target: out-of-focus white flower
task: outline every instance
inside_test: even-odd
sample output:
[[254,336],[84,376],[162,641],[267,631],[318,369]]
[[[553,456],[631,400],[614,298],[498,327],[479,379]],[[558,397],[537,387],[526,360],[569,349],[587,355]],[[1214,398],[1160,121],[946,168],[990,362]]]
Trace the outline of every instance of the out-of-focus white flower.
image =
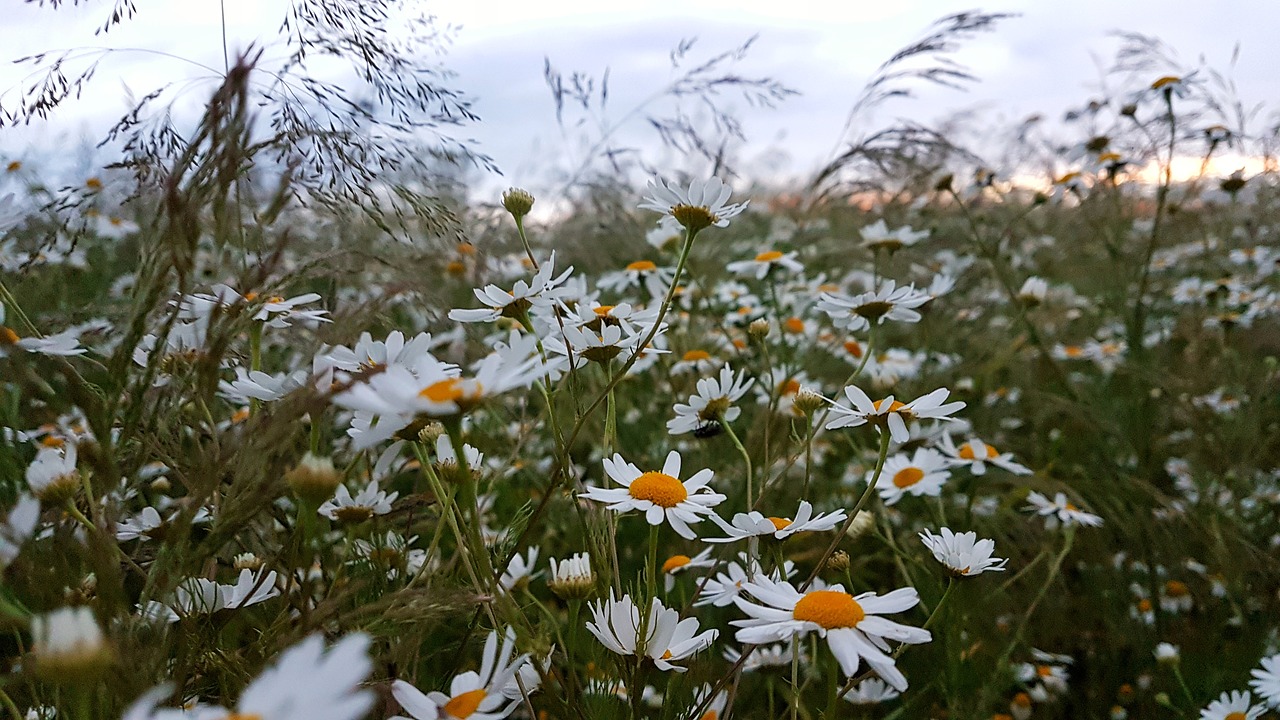
[[528,548],[526,555],[514,554],[500,578],[500,586],[509,591],[525,586],[537,574],[535,571],[540,550],[541,549],[535,546]]
[[758,279],[763,280],[773,269],[780,268],[795,273],[802,273],[805,267],[795,259],[799,256],[797,251],[785,252],[774,250],[768,250],[757,254],[753,259],[731,262],[726,265],[726,269],[733,273],[741,275],[753,275]]
[[1001,453],[993,446],[977,438],[973,438],[957,448],[949,433],[942,436],[942,452],[946,455],[953,466],[963,466],[968,468],[973,475],[984,475],[988,463],[1016,475],[1030,475],[1032,470],[1014,461],[1012,453]]
[[883,219],[860,229],[860,234],[863,240],[861,245],[872,250],[885,250],[889,252],[894,252],[904,246],[913,245],[930,234],[928,230],[916,231],[908,225],[889,230],[885,221]]
[[823,292],[816,308],[828,315],[835,326],[853,332],[869,328],[874,324],[879,325],[889,320],[917,323],[922,317],[915,309],[933,299],[930,294],[918,291],[913,285],[898,287],[894,280],[886,280],[878,289],[851,296],[829,292]]
[[75,496],[82,484],[77,468],[77,451],[75,443],[68,443],[60,447],[46,447],[39,450],[35,458],[26,470],[25,476],[31,490],[43,503],[56,504],[64,502]]
[[372,480],[360,493],[353,497],[345,485],[338,485],[335,496],[319,507],[318,512],[329,519],[346,523],[355,523],[367,520],[374,515],[385,515],[391,511],[392,505],[398,496],[398,492],[387,493],[380,490],[377,480]]
[[1032,491],[1027,498],[1030,505],[1025,509],[1034,510],[1037,514],[1047,518],[1046,524],[1055,524],[1059,522],[1067,526],[1077,525],[1092,526],[1100,526],[1103,522],[1102,517],[1083,511],[1067,500],[1065,493],[1059,491],[1052,500],[1037,492]]
[[39,521],[40,511],[40,501],[31,495],[23,494],[9,511],[4,521],[0,526],[0,572],[16,559],[25,543],[32,535]]
[[794,519],[777,517],[767,517],[757,511],[735,514],[731,523],[727,523],[717,516],[712,516],[729,537],[721,538],[706,538],[707,542],[730,542],[750,537],[771,536],[779,541],[798,533],[829,531],[840,525],[847,516],[842,508],[829,513],[813,514],[812,505],[806,501],[801,501]]
[[49,613],[33,617],[31,621],[32,646],[31,651],[37,670],[41,675],[54,680],[69,680],[81,675],[103,669],[110,661],[111,653],[102,632],[91,610],[84,606],[60,608]]

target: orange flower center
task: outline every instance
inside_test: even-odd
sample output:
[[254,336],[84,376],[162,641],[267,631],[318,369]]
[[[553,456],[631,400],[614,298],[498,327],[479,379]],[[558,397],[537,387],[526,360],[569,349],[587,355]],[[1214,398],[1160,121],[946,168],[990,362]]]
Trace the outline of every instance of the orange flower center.
[[[959,449],[959,456],[963,459],[970,460],[974,460],[976,456],[971,443],[967,443]],[[985,447],[985,458],[991,458],[997,457],[999,453],[993,446],[984,443]]]
[[713,710],[707,710],[698,720],[718,720],[718,715],[717,711]]
[[1018,692],[1013,699],[1013,704],[1023,708],[1030,708],[1032,704],[1032,700],[1028,694],[1024,692]]
[[1152,611],[1152,604],[1149,599],[1143,598],[1138,602],[1137,607],[1140,611],[1144,613]]
[[854,340],[850,340],[843,343],[843,346],[846,351],[855,358],[861,358],[863,354],[863,350],[860,344]]
[[901,490],[911,486],[921,481],[925,475],[923,469],[912,466],[904,468],[893,475],[892,483]]
[[1223,720],[1247,720],[1247,715],[1242,712],[1237,711],[1227,714]]
[[774,517],[769,517],[768,519],[778,531],[782,530],[790,526],[793,522],[791,519]]
[[474,714],[487,695],[487,691],[482,688],[463,693],[449,700],[445,705],[443,709],[448,716],[460,720],[464,720]]
[[629,488],[630,495],[637,500],[648,500],[663,508],[672,508],[685,500],[688,494],[683,484],[677,479],[669,475],[659,472],[646,472],[632,482]]
[[653,271],[656,270],[656,265],[654,262],[646,260],[642,260],[640,261],[632,262],[626,266],[626,270],[630,271],[641,272]]
[[1165,590],[1168,595],[1172,597],[1180,597],[1189,595],[1189,587],[1184,583],[1177,580],[1168,580],[1165,585]]
[[774,250],[763,252],[757,255],[755,259],[756,262],[769,262],[783,258],[783,253],[779,251]]
[[671,573],[683,567],[691,561],[691,557],[684,555],[674,555],[666,560],[662,566],[662,573]]
[[1052,667],[1045,665],[1041,665],[1036,668],[1036,672],[1038,676],[1043,677],[1048,677],[1052,675],[1053,671]]
[[687,362],[694,362],[707,360],[711,359],[709,353],[703,350],[691,350],[683,354],[682,359]]
[[808,593],[798,601],[793,611],[794,620],[814,622],[825,629],[846,628],[856,627],[865,617],[865,613],[859,603],[849,593],[829,590],[819,590]]
[[[888,412],[900,412],[903,407],[905,407],[905,403],[895,400],[890,405]],[[873,401],[873,406],[876,411],[880,411],[882,405],[885,400],[881,400]],[[909,409],[908,411],[899,413],[906,415],[910,414]]]
[[802,319],[798,317],[790,317],[784,321],[783,326],[786,331],[792,334],[799,334],[803,333],[805,329],[805,325]]
[[226,720],[263,720],[263,716],[259,714],[249,714],[233,713],[227,716]]
[[601,305],[593,308],[593,311],[597,317],[605,317],[609,315],[616,306],[612,305]]
[[1151,84],[1152,89],[1160,89],[1180,82],[1181,78],[1177,76],[1163,76]]
[[[430,384],[418,393],[419,397],[434,403],[456,402],[463,399],[467,396],[467,388],[461,378],[450,378]],[[477,386],[471,397],[479,396],[481,389]]]
[[0,326],[0,345],[11,345],[15,344],[19,341],[19,337],[16,332],[9,328],[4,326]]
[[798,393],[801,388],[800,383],[794,379],[790,379],[778,387],[781,395],[794,395]]

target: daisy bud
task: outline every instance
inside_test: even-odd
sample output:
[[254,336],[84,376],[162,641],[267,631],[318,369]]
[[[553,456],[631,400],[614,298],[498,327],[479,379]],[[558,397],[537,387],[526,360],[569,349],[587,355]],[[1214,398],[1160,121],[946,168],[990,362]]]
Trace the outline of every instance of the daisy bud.
[[435,447],[438,439],[445,434],[445,429],[442,423],[432,421],[423,426],[418,432],[418,441],[429,447]]
[[864,510],[860,510],[850,525],[846,533],[850,539],[856,539],[871,529],[875,523],[875,517],[870,511]]
[[838,550],[829,557],[824,565],[824,569],[833,573],[842,573],[848,570],[850,566],[850,557],[848,553],[842,550]]
[[1043,279],[1035,276],[1031,276],[1025,281],[1018,292],[1018,299],[1025,305],[1029,307],[1034,307],[1042,303],[1047,296],[1048,290],[1048,283]]
[[159,477],[152,481],[150,485],[150,488],[153,492],[161,494],[167,494],[172,488],[170,481],[164,477]]
[[748,332],[751,337],[757,340],[762,339],[768,335],[770,330],[769,322],[762,318],[751,322],[748,327]]
[[527,191],[523,189],[512,187],[502,194],[502,203],[505,209],[517,220],[521,219],[530,212],[535,200],[533,196]]
[[31,622],[32,644],[31,654],[37,674],[51,682],[68,683],[93,680],[112,663],[111,652],[90,609],[83,607],[65,607],[33,618]]
[[264,562],[253,553],[243,553],[236,555],[233,559],[233,568],[238,571],[246,569],[255,572],[263,567]]
[[1158,663],[1165,665],[1177,665],[1180,660],[1180,650],[1178,646],[1165,642],[1161,642],[1156,647],[1153,654]]
[[590,563],[589,553],[574,554],[571,558],[559,562],[553,557],[550,561],[552,573],[548,583],[549,589],[560,598],[566,600],[581,600],[591,598],[595,593],[596,579]]
[[307,453],[296,467],[287,472],[284,477],[285,482],[294,494],[304,501],[317,505],[332,497],[342,478],[329,457],[323,458]]
[[802,387],[797,393],[794,401],[794,407],[804,414],[809,415],[826,405],[826,401],[819,393],[807,387]]

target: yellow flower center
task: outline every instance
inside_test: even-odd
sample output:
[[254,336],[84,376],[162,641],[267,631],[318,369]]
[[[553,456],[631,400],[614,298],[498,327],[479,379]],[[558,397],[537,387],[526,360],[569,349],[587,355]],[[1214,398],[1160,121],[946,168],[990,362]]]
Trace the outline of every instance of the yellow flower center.
[[684,555],[674,555],[666,560],[662,566],[662,573],[671,573],[683,567],[691,561],[691,557]]
[[1181,82],[1181,78],[1177,76],[1163,76],[1151,84],[1152,89],[1161,89],[1174,84]]
[[85,181],[85,185],[88,189],[95,190],[99,190],[103,188],[103,182],[99,178],[95,177],[91,177]]
[[707,710],[698,720],[718,720],[718,715],[717,711],[713,710]]
[[1247,720],[1247,715],[1242,712],[1237,711],[1227,714],[1223,720]]
[[1043,677],[1048,677],[1052,675],[1053,671],[1052,667],[1045,665],[1041,665],[1036,668],[1036,672],[1038,676]]
[[1029,695],[1024,692],[1018,692],[1013,699],[1013,704],[1023,708],[1030,708],[1032,705],[1032,701]]
[[788,527],[792,524],[792,520],[787,518],[769,517],[768,519],[774,526],[776,530],[780,531]]
[[455,260],[448,262],[445,269],[448,274],[459,275],[465,272],[466,268],[464,263]]
[[855,358],[861,358],[863,354],[863,350],[860,344],[854,340],[849,340],[843,343],[843,346],[846,351]]
[[709,360],[711,357],[707,351],[701,350],[690,350],[682,356],[683,361],[689,362],[693,362]]
[[251,714],[231,713],[233,714],[228,715],[225,720],[263,720],[263,716],[255,713]]
[[60,448],[65,446],[65,441],[63,438],[53,435],[48,435],[41,439],[40,443],[43,447],[52,448]]
[[781,395],[794,395],[798,393],[801,388],[800,382],[794,379],[790,379],[778,387]]
[[1151,602],[1149,599],[1143,598],[1138,602],[1137,606],[1138,610],[1144,613],[1151,611],[1153,607]]
[[805,328],[805,324],[801,318],[793,316],[785,320],[783,324],[784,329],[789,333],[794,334],[800,334],[804,332]]
[[1188,586],[1183,582],[1176,580],[1170,580],[1166,582],[1165,587],[1166,594],[1172,597],[1181,597],[1189,595],[1190,592]]
[[616,306],[612,305],[601,305],[593,308],[593,311],[597,317],[605,317],[609,315]]
[[641,272],[653,271],[656,270],[656,265],[654,262],[646,260],[631,262],[626,266],[626,270],[630,271]]
[[[461,378],[450,378],[430,384],[418,393],[419,397],[434,403],[456,402],[463,399],[467,396],[467,388]],[[473,397],[478,396],[481,390],[477,384]]]
[[904,489],[913,485],[922,480],[925,475],[922,469],[915,467],[907,467],[895,473],[892,480],[893,484],[900,489]]
[[758,254],[755,259],[756,262],[769,262],[783,258],[783,253],[779,251],[773,250],[772,251],[768,251]]
[[19,337],[16,332],[9,328],[4,326],[0,326],[0,345],[14,345],[19,341]]
[[688,494],[683,484],[677,479],[669,475],[659,472],[646,472],[632,482],[629,488],[630,495],[637,500],[648,500],[663,508],[672,508],[685,500]]
[[487,697],[487,691],[482,688],[463,693],[449,700],[443,708],[447,715],[460,720],[464,720],[476,712],[480,704]]
[[798,601],[793,611],[794,620],[814,622],[825,629],[846,628],[856,627],[866,615],[861,606],[849,593],[829,590],[819,590],[808,593]]
[[[959,456],[963,459],[970,460],[974,460],[976,457],[971,443],[967,443],[959,449]],[[998,456],[998,452],[993,446],[984,443],[985,447],[985,458],[993,458]]]
[[[905,407],[905,403],[895,400],[890,404],[888,412],[898,412],[903,415],[910,415],[910,410],[903,412],[901,408]],[[873,401],[873,406],[877,412],[880,411],[884,400]]]

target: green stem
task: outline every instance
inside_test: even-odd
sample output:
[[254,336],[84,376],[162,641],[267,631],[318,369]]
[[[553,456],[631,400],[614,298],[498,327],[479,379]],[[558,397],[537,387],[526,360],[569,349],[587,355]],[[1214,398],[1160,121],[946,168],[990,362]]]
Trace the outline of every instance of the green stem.
[[725,429],[728,436],[731,440],[744,460],[746,472],[746,501],[748,513],[754,504],[753,495],[753,467],[750,455],[734,431],[730,423],[725,422],[721,424]]

